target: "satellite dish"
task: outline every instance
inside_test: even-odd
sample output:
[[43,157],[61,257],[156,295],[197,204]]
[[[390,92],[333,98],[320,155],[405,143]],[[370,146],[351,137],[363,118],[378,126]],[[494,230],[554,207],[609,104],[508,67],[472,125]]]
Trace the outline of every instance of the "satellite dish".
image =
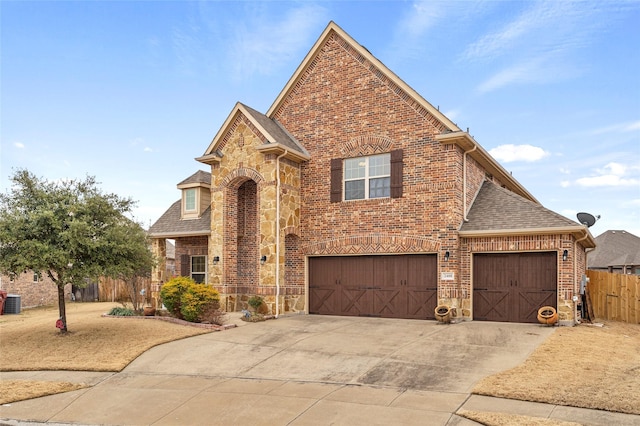
[[577,218],[580,223],[589,227],[593,226],[595,223],[600,217],[599,215],[595,217],[589,213],[581,212],[577,214]]

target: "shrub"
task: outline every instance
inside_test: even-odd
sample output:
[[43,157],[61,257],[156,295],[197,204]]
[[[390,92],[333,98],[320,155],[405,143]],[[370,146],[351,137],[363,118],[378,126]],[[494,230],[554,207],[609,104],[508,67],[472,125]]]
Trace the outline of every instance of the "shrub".
[[181,299],[181,313],[184,319],[191,322],[197,322],[201,320],[201,315],[205,306],[210,303],[219,301],[219,293],[209,285],[203,284],[194,284],[186,289]]
[[220,305],[218,301],[210,303],[203,306],[202,311],[200,317],[200,322],[211,324],[222,325],[227,321],[226,313],[220,309]]
[[164,284],[160,292],[160,296],[163,303],[172,314],[179,318],[192,322],[196,322],[201,321],[203,313],[208,304],[219,302],[219,293],[209,285],[195,283],[190,277],[176,277]]
[[176,277],[171,279],[161,287],[160,296],[164,305],[170,313],[179,318],[182,318],[181,309],[181,298],[187,288],[195,283],[190,277]]
[[253,308],[255,312],[258,312],[263,303],[263,299],[259,296],[255,295],[248,299],[248,304]]
[[113,307],[108,313],[108,315],[117,316],[133,316],[136,314],[135,313],[132,309],[124,307]]

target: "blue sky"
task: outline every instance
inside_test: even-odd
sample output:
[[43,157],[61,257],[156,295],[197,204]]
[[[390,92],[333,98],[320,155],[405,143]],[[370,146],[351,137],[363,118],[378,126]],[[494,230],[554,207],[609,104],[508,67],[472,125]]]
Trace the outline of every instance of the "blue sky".
[[176,184],[197,170],[207,168],[193,159],[204,152],[237,100],[265,113],[330,20],[334,21],[413,88],[469,133],[545,206],[574,220],[576,212],[585,211],[602,217],[591,230],[594,237],[609,229],[624,229],[640,236],[640,1],[558,1],[322,1],[224,2],[148,1],[0,2],[1,44],[0,191],[6,191],[14,168],[25,168],[49,180],[95,176],[103,189],[139,201],[134,216],[147,228],[180,196]]

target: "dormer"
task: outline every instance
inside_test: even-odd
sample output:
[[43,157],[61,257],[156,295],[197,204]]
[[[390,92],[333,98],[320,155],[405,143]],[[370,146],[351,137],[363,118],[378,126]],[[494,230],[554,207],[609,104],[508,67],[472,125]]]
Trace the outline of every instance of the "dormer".
[[211,174],[204,171],[199,171],[178,184],[177,188],[181,190],[181,220],[195,219],[200,218],[204,211],[209,207],[211,200],[210,188],[211,186]]

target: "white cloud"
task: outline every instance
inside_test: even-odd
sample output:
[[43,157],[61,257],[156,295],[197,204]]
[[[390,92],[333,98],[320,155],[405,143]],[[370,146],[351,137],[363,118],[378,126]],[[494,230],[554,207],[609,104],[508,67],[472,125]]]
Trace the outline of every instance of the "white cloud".
[[608,133],[627,133],[636,131],[640,130],[640,120],[633,122],[618,123],[609,125],[602,127],[597,128],[589,131],[588,134],[593,135],[598,135]]
[[14,146],[19,149],[24,149],[25,147],[25,145],[23,143],[19,142],[14,142]]
[[299,7],[292,9],[278,19],[268,16],[262,16],[239,23],[234,27],[235,33],[229,47],[230,60],[233,64],[235,78],[240,79],[255,73],[270,74],[284,62],[294,58],[298,58],[299,52],[308,48],[310,39],[317,34],[319,26],[326,25],[325,9],[317,5],[305,3]]
[[144,150],[144,152],[153,152],[152,148],[148,147],[145,147]]
[[562,188],[566,188],[571,186],[571,182],[569,181],[561,181],[560,185]]
[[596,172],[594,176],[580,178],[576,180],[576,184],[585,187],[617,187],[640,186],[640,167],[632,167],[614,162],[610,162],[601,169],[596,170]]
[[505,163],[518,161],[533,162],[538,161],[550,154],[541,148],[526,144],[522,145],[505,144],[494,148],[489,151],[490,154],[499,161],[505,162]]

